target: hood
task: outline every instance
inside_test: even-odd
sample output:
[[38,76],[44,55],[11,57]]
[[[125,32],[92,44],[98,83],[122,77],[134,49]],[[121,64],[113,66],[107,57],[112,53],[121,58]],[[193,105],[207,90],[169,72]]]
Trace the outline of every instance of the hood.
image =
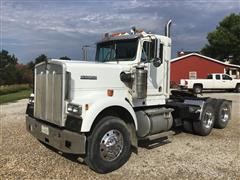
[[115,89],[122,88],[126,87],[124,83],[120,80],[120,76],[121,72],[130,70],[130,66],[128,65],[119,64],[105,63],[92,62],[80,61],[61,61],[66,67],[66,71],[71,73],[71,87],[76,90],[97,90],[95,89],[103,90],[107,88]]

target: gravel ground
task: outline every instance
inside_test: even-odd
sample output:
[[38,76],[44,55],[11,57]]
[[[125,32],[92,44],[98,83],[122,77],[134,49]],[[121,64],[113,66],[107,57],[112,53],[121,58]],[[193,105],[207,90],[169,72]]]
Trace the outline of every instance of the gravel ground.
[[172,142],[152,149],[148,149],[143,147],[139,148],[138,155],[133,154],[128,162],[121,168],[111,173],[103,175],[95,173],[85,165],[79,162],[73,161],[59,154],[48,149],[25,131],[25,111],[27,100],[23,100],[10,104],[2,105],[0,111],[1,115],[0,132],[1,141],[0,174],[0,179],[197,179],[240,179],[240,95],[233,93],[224,93],[216,94],[212,93],[210,94],[204,94],[207,96],[225,98],[233,100],[233,110],[232,119],[229,124],[224,130],[214,129],[208,137],[201,137],[194,135],[185,133],[181,133],[172,137]]

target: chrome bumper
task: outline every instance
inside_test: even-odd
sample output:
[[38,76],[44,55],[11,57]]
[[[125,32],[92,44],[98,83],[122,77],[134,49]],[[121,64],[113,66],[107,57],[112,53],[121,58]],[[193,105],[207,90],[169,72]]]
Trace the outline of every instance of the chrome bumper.
[[62,129],[56,126],[50,125],[49,123],[45,123],[29,116],[26,116],[26,128],[28,132],[29,132],[35,137],[39,140],[57,149],[62,152],[66,153],[79,154],[85,154],[86,138],[85,134],[81,134],[64,129]]

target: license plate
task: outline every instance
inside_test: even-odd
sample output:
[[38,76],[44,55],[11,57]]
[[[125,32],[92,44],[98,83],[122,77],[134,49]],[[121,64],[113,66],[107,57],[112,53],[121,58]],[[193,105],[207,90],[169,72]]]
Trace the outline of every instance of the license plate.
[[49,128],[47,126],[41,125],[41,132],[44,134],[49,135]]

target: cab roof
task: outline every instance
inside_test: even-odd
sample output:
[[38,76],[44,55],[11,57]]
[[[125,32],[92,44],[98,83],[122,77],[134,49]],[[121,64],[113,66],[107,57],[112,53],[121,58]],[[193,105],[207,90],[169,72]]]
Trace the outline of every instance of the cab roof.
[[96,43],[99,43],[111,41],[120,40],[126,40],[137,39],[141,36],[139,35],[132,34],[128,35],[114,36],[105,37],[100,41]]

